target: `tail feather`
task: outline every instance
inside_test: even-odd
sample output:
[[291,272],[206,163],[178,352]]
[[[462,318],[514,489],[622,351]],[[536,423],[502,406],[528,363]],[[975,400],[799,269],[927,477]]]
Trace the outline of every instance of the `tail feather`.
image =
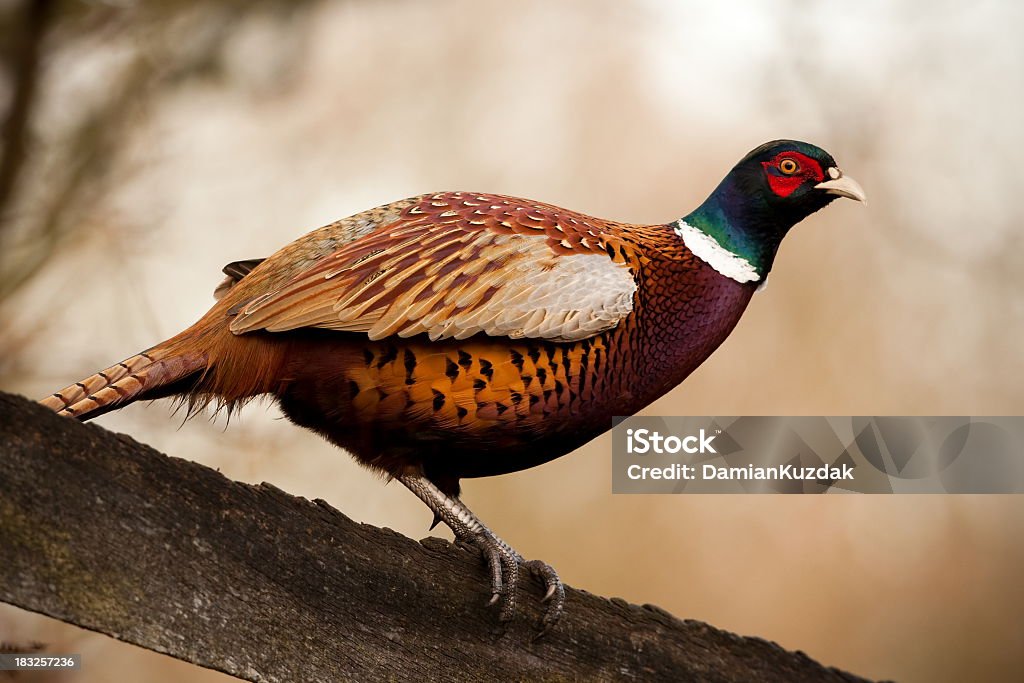
[[182,379],[206,368],[205,358],[197,354],[178,354],[156,347],[145,352],[140,353],[65,388],[39,401],[43,405],[61,415],[70,416],[83,420],[91,418],[145,397],[147,393]]

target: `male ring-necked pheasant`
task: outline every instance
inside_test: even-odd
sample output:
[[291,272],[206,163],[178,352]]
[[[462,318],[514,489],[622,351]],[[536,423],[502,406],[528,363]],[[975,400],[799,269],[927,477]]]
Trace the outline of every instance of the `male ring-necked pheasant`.
[[527,562],[485,526],[459,501],[460,479],[514,472],[562,456],[610,428],[612,416],[633,414],[681,382],[723,342],[770,271],[779,243],[792,226],[840,196],[864,201],[863,191],[822,148],[796,141],[774,141],[757,148],[736,165],[702,205],[682,219],[663,225],[634,225],[599,219],[542,203],[498,195],[457,192],[422,195],[375,208],[315,230],[268,257],[228,264],[213,308],[183,333],[41,400],[58,413],[85,420],[137,400],[177,396],[196,406],[213,401],[231,407],[259,395],[272,394],[290,419],[353,453],[361,462],[401,481],[465,542],[480,547],[489,565],[494,603],[503,595],[502,620],[512,618],[520,567],[547,585],[545,624],[552,624],[561,613],[565,594],[555,571],[540,561]]

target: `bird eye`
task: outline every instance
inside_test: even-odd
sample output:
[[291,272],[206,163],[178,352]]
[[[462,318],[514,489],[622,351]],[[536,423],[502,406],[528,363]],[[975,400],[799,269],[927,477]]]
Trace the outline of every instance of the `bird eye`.
[[786,158],[779,163],[779,170],[786,175],[794,175],[799,169],[799,165],[794,159]]

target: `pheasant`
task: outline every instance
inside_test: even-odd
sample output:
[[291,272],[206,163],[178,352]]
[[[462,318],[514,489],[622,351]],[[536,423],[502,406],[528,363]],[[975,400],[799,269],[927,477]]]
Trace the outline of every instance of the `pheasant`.
[[770,271],[781,240],[793,225],[841,196],[864,201],[864,193],[825,150],[803,142],[782,140],[764,144],[743,157],[699,208],[677,221],[659,225],[633,225],[595,218],[547,204],[500,195],[454,192],[422,195],[378,207],[314,230],[267,258],[229,263],[210,310],[184,332],[42,399],[41,403],[62,415],[86,420],[138,400],[175,397],[190,404],[190,414],[212,402],[229,410],[254,397],[270,394],[293,423],[310,429],[353,454],[363,464],[405,484],[463,544],[479,547],[488,565],[492,605],[501,600],[501,621],[513,618],[520,572],[525,571],[546,586],[544,629],[555,623],[564,609],[564,588],[555,570],[542,561],[527,561],[479,520],[460,500],[460,480],[519,471],[565,455],[610,428],[613,416],[632,415],[681,382],[725,340]]

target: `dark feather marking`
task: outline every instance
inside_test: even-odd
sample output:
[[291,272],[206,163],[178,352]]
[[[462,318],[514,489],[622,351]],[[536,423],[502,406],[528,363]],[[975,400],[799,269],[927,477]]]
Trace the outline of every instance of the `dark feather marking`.
[[404,365],[406,372],[406,378],[405,382],[407,385],[411,385],[415,383],[413,375],[417,362],[415,355],[411,350],[407,349],[404,351],[403,358]]
[[445,374],[452,382],[456,381],[459,375],[459,366],[449,358],[445,357],[446,365]]
[[396,360],[398,355],[397,348],[390,344],[384,354],[382,354],[377,363],[377,369],[382,369],[384,365],[385,365]]
[[588,374],[589,358],[589,351],[585,349],[580,358],[580,368],[578,388],[579,394],[583,396]]
[[266,259],[250,259],[229,263],[223,267],[222,272],[237,281],[241,279]]
[[556,346],[549,344],[545,348],[549,363],[554,363],[554,358],[556,351]]
[[384,249],[376,249],[361,255],[353,261],[346,267],[350,268],[360,264],[367,260],[384,252]]

